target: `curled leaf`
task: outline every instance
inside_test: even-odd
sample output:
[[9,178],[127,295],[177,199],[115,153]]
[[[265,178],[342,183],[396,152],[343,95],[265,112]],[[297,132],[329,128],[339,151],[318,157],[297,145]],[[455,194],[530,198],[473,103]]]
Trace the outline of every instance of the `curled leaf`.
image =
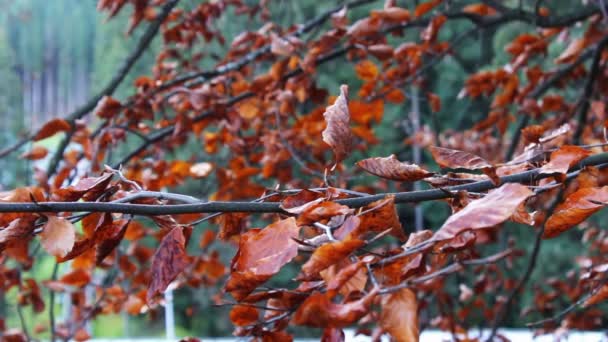
[[399,161],[394,154],[393,154],[388,157],[377,157],[365,159],[357,162],[357,165],[368,172],[383,178],[399,181],[417,181],[434,175],[434,173],[425,170],[417,165]]
[[336,99],[333,105],[327,107],[324,116],[327,126],[322,133],[323,141],[327,143],[333,150],[335,157],[335,163],[332,169],[333,169],[349,154],[352,147],[352,133],[349,126],[350,120],[350,114],[348,106],[348,86],[343,84],[340,88],[340,94]]

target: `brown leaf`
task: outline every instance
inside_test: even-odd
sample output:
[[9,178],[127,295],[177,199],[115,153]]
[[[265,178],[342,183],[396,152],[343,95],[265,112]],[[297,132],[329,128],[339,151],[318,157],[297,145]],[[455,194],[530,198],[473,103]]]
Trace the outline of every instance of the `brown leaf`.
[[94,200],[102,194],[111,180],[113,175],[110,172],[99,177],[89,177],[81,179],[76,185],[61,189],[56,190],[53,194],[52,199],[56,201],[75,201],[81,198],[88,200]]
[[45,147],[37,145],[36,145],[29,151],[25,152],[19,156],[21,159],[34,160],[38,160],[43,158],[47,156],[48,155],[48,151]]
[[500,183],[500,179],[496,174],[496,170],[494,166],[484,159],[476,155],[467,152],[439,147],[431,146],[430,149],[434,159],[441,168],[452,168],[456,169],[461,168],[471,170],[480,170],[490,177],[494,184],[498,185]]
[[32,141],[38,141],[49,137],[59,132],[65,132],[70,131],[72,127],[69,122],[63,119],[58,119],[58,118],[49,121],[37,132]]
[[31,238],[33,231],[35,227],[36,216],[31,215],[23,217],[11,221],[9,225],[3,229],[0,230],[0,251],[3,251],[5,248],[10,247],[14,243]]
[[75,241],[75,229],[73,224],[64,218],[53,216],[48,216],[47,220],[40,235],[41,243],[42,247],[50,254],[60,258],[65,257],[73,248]]
[[580,189],[567,197],[565,201],[557,206],[554,212],[548,219],[546,223],[543,238],[552,238],[582,222],[605,206],[600,203],[608,202],[608,185],[600,188],[586,188]]
[[433,93],[428,93],[427,96],[428,102],[429,100],[429,105],[432,111],[436,113],[440,111],[441,111],[441,100],[438,95],[437,95]]
[[117,115],[121,111],[122,107],[121,103],[113,98],[109,96],[104,96],[97,104],[93,112],[97,116],[104,119],[110,119]]
[[[354,67],[359,78],[364,81],[374,81],[378,76],[379,72],[378,68],[372,61],[368,60],[364,60],[360,62]],[[347,94],[347,90],[346,93]]]
[[127,228],[129,224],[129,220],[118,220],[113,222],[110,226],[110,230],[106,233],[103,239],[98,243],[96,253],[96,265],[101,265],[104,259],[113,252],[123,239],[125,235]]
[[336,216],[345,216],[353,213],[354,210],[346,206],[339,204],[335,202],[328,201],[324,201],[308,207],[298,216],[297,221],[298,225],[310,225],[316,222],[320,222],[328,220]]
[[416,295],[412,290],[405,288],[389,294],[382,296],[381,303],[382,309],[379,320],[379,324],[384,331],[388,332],[395,341],[411,342],[419,341],[418,310],[418,305]]
[[582,160],[591,155],[589,150],[576,146],[566,145],[561,147],[556,151],[552,152],[550,158],[550,162],[544,165],[540,170],[539,174],[565,174],[570,168],[574,166]]
[[473,229],[480,229],[492,227],[509,219],[516,211],[519,205],[529,197],[533,195],[533,192],[525,186],[517,183],[508,183],[496,189],[489,191],[485,197],[472,201],[464,209],[449,217],[442,227],[435,233],[434,239],[440,241],[454,238],[457,235],[466,230]]
[[298,309],[295,314],[293,320],[295,324],[312,326],[317,327],[337,327],[339,328],[347,326],[357,321],[369,312],[370,307],[379,289],[375,288],[360,299],[355,301],[344,304],[334,304],[326,294],[315,292],[306,299]]
[[349,239],[342,241],[338,241],[327,243],[317,248],[313,253],[310,258],[302,267],[302,274],[299,278],[306,279],[313,279],[321,271],[342,260],[361,247],[365,245],[365,241],[357,239]]
[[587,307],[606,301],[607,298],[608,300],[608,285],[601,285],[603,286],[592,295],[583,303],[582,307]]
[[327,107],[325,112],[323,115],[328,126],[322,132],[323,141],[329,145],[333,150],[335,157],[335,163],[332,169],[333,169],[349,154],[352,147],[352,133],[349,126],[350,119],[350,115],[348,107],[348,86],[343,84],[340,88],[340,94],[336,99],[333,105]]
[[230,292],[237,300],[244,298],[258,286],[280,271],[281,267],[293,259],[298,254],[298,243],[292,239],[298,237],[299,230],[294,217],[273,223],[264,229],[252,229],[240,236],[239,248],[232,262],[231,273],[226,285],[226,291]]
[[234,325],[239,326],[245,326],[257,323],[259,316],[258,310],[254,307],[247,305],[235,305],[230,312],[230,319]]
[[189,263],[185,248],[185,238],[182,226],[177,226],[165,235],[152,259],[151,271],[152,275],[147,294],[147,300],[149,301],[155,296],[165,291],[168,286],[186,267]]
[[418,5],[415,10],[414,15],[415,17],[419,17],[429,12],[434,8],[441,3],[442,0],[430,0],[432,1],[425,2]]
[[407,237],[403,231],[396,208],[394,201],[394,196],[390,195],[383,199],[374,202],[365,207],[363,212],[359,216],[361,222],[352,234],[350,236],[359,237],[371,232],[376,233],[381,233],[391,228],[390,234],[397,238],[401,241],[405,241]]
[[417,181],[434,175],[434,173],[425,170],[417,165],[399,161],[394,154],[393,154],[388,157],[378,157],[365,159],[357,162],[357,165],[368,172],[383,178],[399,181]]
[[352,264],[349,259],[343,259],[341,262],[337,263],[322,271],[320,273],[326,284],[326,289],[329,296],[333,298],[338,293],[344,296],[348,296],[352,291],[362,291],[367,283],[367,271],[364,261],[360,260]]
[[475,14],[481,16],[489,16],[497,14],[497,11],[492,7],[488,5],[481,3],[477,3],[479,4],[472,4],[465,6],[462,10],[462,12],[466,13]]

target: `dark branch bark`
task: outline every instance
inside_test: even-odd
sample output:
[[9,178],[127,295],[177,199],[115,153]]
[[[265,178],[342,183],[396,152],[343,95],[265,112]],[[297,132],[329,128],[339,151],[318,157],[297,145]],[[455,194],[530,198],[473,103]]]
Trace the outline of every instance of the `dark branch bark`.
[[[168,205],[154,205],[104,202],[52,202],[30,203],[18,203],[10,202],[0,203],[0,212],[108,212],[152,216],[156,215],[196,213],[233,212],[249,212],[253,213],[272,212],[283,212],[278,202],[263,202],[259,203],[245,202],[204,202],[199,203]],[[483,192],[498,187],[489,180],[485,180],[444,188],[409,192],[387,193],[337,200],[338,203],[352,207],[362,207],[390,195],[395,195],[395,203],[411,203],[443,199],[451,196],[451,192],[464,190],[471,192]],[[550,174],[540,174],[538,168],[528,171],[501,177],[501,184],[508,183],[527,183],[550,177]],[[585,159],[569,172],[575,172],[585,166],[593,166],[608,163],[608,152],[594,155]]]

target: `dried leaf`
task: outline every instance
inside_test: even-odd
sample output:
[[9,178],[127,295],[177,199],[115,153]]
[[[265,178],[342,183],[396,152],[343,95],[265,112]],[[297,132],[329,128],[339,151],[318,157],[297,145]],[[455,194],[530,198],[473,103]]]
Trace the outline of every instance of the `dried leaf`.
[[379,323],[382,329],[390,334],[392,338],[398,341],[419,341],[418,310],[418,305],[416,295],[412,290],[405,288],[389,294],[382,296],[381,304],[382,308],[379,320]]
[[151,272],[152,272],[151,281],[147,293],[147,300],[149,301],[158,294],[163,293],[172,281],[188,266],[189,262],[185,249],[185,243],[186,241],[182,226],[177,226],[165,235],[152,259]]
[[[372,61],[368,60],[363,60],[356,65],[355,68],[357,74],[360,79],[368,82],[373,81],[378,77],[379,72],[378,68]],[[348,96],[348,92],[346,91],[346,95],[344,96]]]
[[88,200],[95,200],[103,193],[110,182],[113,176],[110,172],[99,177],[90,177],[81,179],[76,185],[61,189],[56,190],[53,194],[52,199],[56,201],[75,201],[81,198]]
[[53,119],[46,123],[36,134],[32,140],[37,141],[47,138],[54,135],[59,132],[66,132],[70,131],[72,127],[69,122],[63,119],[57,119]]
[[351,234],[350,236],[359,237],[369,233],[376,233],[376,234],[384,232],[388,229],[392,229],[389,233],[401,241],[405,241],[407,237],[403,231],[394,201],[394,196],[390,195],[383,199],[374,202],[365,207],[363,213],[359,215],[361,222],[355,230]]
[[298,251],[298,243],[292,239],[298,237],[299,229],[295,219],[291,217],[274,223],[263,229],[252,229],[240,236],[239,248],[232,262],[231,273],[225,288],[239,301],[249,294],[259,285],[269,279],[296,256]]
[[348,107],[348,86],[342,85],[340,88],[341,93],[336,99],[333,105],[327,107],[325,112],[323,115],[328,125],[322,133],[323,141],[329,145],[333,149],[335,157],[335,163],[332,169],[333,169],[349,154],[352,147],[352,133],[349,126],[350,119],[350,115]]
[[435,233],[434,239],[439,241],[451,239],[466,230],[473,229],[480,229],[492,227],[509,219],[516,211],[519,205],[529,197],[533,195],[533,192],[525,186],[517,183],[509,183],[491,191],[484,197],[473,201],[460,211],[449,217],[442,227]]
[[235,305],[230,312],[230,319],[234,325],[239,326],[245,326],[253,324],[257,322],[259,318],[259,314],[257,309],[251,306],[247,305]]
[[355,301],[344,304],[334,304],[326,294],[315,292],[306,299],[298,309],[295,314],[293,320],[295,324],[312,326],[317,327],[337,327],[339,328],[347,326],[355,322],[368,313],[370,307],[379,289],[375,288],[360,299]]
[[47,156],[48,154],[48,149],[42,146],[36,145],[31,150],[20,155],[21,160],[22,159],[33,160],[38,160],[43,158]]
[[552,152],[550,158],[550,162],[543,166],[540,170],[539,174],[565,174],[570,168],[574,166],[582,160],[591,155],[589,150],[577,146],[567,145],[561,147],[556,151]]
[[600,203],[608,203],[608,185],[600,188],[586,188],[580,189],[568,196],[565,201],[557,206],[554,212],[548,219],[546,223],[543,238],[552,238],[582,222],[605,206]]
[[442,0],[430,0],[432,1],[425,2],[418,5],[415,10],[414,15],[415,17],[419,17],[424,15],[429,12],[442,2]]
[[425,170],[417,165],[399,161],[394,154],[384,158],[380,157],[370,158],[357,162],[357,165],[368,172],[383,178],[399,181],[410,181],[408,182],[417,181],[431,176],[435,174]]
[[109,96],[104,96],[97,104],[93,112],[93,114],[103,119],[110,119],[117,115],[121,111],[122,107],[121,103],[117,100]]
[[302,267],[302,272],[301,279],[312,279],[321,271],[342,260],[361,247],[365,245],[365,241],[357,239],[350,239],[348,240],[331,242],[323,245],[317,248],[306,263]]
[[467,152],[439,147],[431,146],[430,149],[434,159],[441,168],[455,168],[453,169],[461,168],[471,170],[481,170],[492,179],[493,183],[497,185],[500,183],[500,178],[497,176],[495,167],[484,159],[476,155]]
[[462,10],[462,12],[467,13],[473,14],[481,16],[491,16],[497,14],[497,11],[492,7],[488,5],[481,3],[477,4],[472,4],[465,6]]
[[72,223],[64,218],[53,216],[48,216],[47,220],[40,235],[41,243],[42,247],[50,254],[60,258],[65,257],[72,249],[74,245],[76,236],[75,235],[75,229]]

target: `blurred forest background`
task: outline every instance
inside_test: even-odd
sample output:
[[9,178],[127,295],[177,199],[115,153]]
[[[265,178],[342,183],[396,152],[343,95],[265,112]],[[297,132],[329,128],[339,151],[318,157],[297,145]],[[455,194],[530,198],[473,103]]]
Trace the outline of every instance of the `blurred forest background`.
[[[144,30],[145,25],[141,25],[130,35],[126,34],[131,9],[125,9],[114,19],[107,21],[104,14],[97,12],[95,0],[0,0],[0,143],[2,149],[29,132],[34,131],[51,118],[64,116],[85,102],[108,81]],[[382,137],[383,145],[370,147],[369,156],[385,156],[395,152],[401,160],[415,160],[418,152],[405,142],[416,130],[428,128],[442,131],[467,129],[488,113],[489,101],[483,98],[475,100],[457,98],[468,72],[505,65],[509,60],[503,49],[516,35],[533,29],[522,23],[515,23],[496,31],[486,30],[461,42],[458,55],[446,57],[443,62],[427,71],[425,88],[439,95],[443,102],[440,113],[432,114],[422,90],[415,88],[404,89],[411,98],[402,105],[384,106],[384,122],[375,128],[376,136]],[[219,289],[212,287],[205,289],[180,289],[175,292],[176,329],[178,335],[225,336],[232,331],[227,316],[229,308],[212,307],[211,298]],[[158,336],[164,334],[164,312],[160,310],[144,318],[125,315],[103,316],[90,326],[94,337]],[[540,266],[533,275],[533,279],[548,278],[573,267],[573,256],[580,248],[578,240],[565,235],[545,242],[541,251]],[[342,2],[334,0],[271,0],[272,21],[286,27],[306,20]],[[16,156],[0,159],[0,191],[32,183],[33,164]],[[319,84],[337,92],[339,84],[346,83],[356,90],[361,83],[350,64],[338,60],[319,67]],[[155,56],[160,49],[161,40],[157,38],[129,74],[114,97],[123,101],[134,91],[133,80],[140,75],[150,75]],[[217,23],[217,30],[221,31],[229,44],[233,37],[246,30],[257,30],[265,23],[225,14]],[[446,204],[428,202],[420,207],[424,219],[422,225],[428,229],[438,228],[449,213]],[[200,43],[192,52],[203,52],[202,68],[212,68],[227,49],[222,45]],[[10,326],[19,324],[13,307],[16,293],[7,293],[0,304]],[[36,279],[49,279],[53,260],[47,262],[38,263],[30,272]],[[27,321],[33,330],[38,325],[48,325],[48,312],[36,315],[26,310]],[[452,23],[441,31],[444,39],[471,26],[467,21]],[[556,13],[566,12],[574,3],[570,0],[552,0],[545,3]],[[404,227],[414,230],[414,207],[401,206]],[[194,142],[175,154],[187,156],[206,153],[200,143]],[[509,236],[529,236],[531,228],[512,224],[507,230]],[[203,197],[205,185],[183,185],[180,191]],[[548,63],[563,50],[564,46],[550,45]],[[454,298],[458,297],[459,275],[446,280],[453,288]],[[222,259],[229,260],[235,251],[230,245],[222,246]],[[50,150],[59,142],[59,135],[40,142]],[[518,238],[517,247],[527,252],[531,248],[529,240]],[[532,290],[518,302],[520,308],[529,305],[533,297]],[[520,326],[524,320],[514,313],[507,323]],[[373,4],[350,13],[351,19],[379,4]],[[276,283],[286,284],[294,274],[281,274]],[[180,7],[194,6],[202,0],[182,0]],[[419,39],[414,31],[399,39],[406,41]],[[417,1],[398,1],[403,7],[412,8]],[[55,309],[60,313],[65,303],[60,300]],[[196,229],[197,234],[214,225]],[[470,326],[489,324],[480,320]],[[65,309],[58,319],[67,319]],[[208,156],[211,161],[223,155]],[[422,163],[431,160],[422,155]],[[516,1],[504,1],[505,4],[516,4]]]

